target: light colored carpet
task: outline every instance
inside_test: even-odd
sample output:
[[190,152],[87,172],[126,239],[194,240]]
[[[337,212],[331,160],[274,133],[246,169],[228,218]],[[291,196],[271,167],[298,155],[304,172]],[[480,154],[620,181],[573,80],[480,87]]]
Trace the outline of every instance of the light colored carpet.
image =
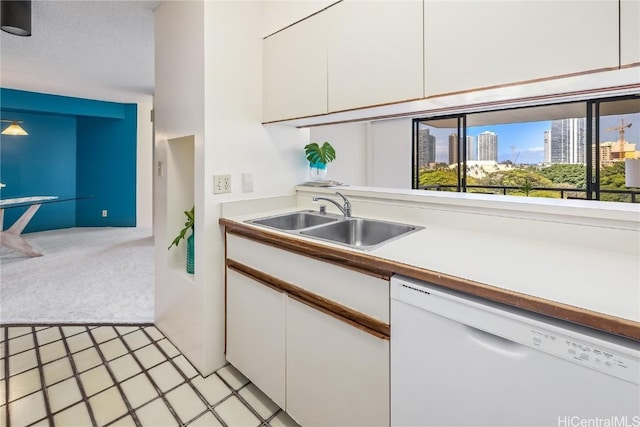
[[149,228],[107,228],[75,228],[31,233],[23,235],[34,248],[42,252],[45,256],[30,258],[5,248],[0,248],[0,323],[6,324],[21,323],[134,323],[154,322],[154,279],[153,238]]

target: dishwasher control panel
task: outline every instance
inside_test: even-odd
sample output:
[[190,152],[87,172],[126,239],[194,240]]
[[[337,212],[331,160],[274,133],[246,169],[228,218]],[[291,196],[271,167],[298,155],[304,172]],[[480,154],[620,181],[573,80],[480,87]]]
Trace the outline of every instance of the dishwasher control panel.
[[630,382],[636,384],[640,384],[640,361],[624,354],[583,342],[569,336],[539,328],[532,329],[530,346],[553,355],[565,359]]

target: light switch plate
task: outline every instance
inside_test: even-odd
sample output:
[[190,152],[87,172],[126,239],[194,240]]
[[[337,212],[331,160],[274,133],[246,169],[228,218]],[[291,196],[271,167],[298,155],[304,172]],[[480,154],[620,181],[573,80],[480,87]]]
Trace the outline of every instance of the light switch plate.
[[231,193],[231,175],[214,175],[214,194]]

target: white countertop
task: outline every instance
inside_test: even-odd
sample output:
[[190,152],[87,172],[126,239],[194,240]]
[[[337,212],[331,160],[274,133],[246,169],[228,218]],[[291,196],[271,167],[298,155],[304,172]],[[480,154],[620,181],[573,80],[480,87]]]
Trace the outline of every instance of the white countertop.
[[[511,291],[569,305],[640,323],[640,259],[637,247],[617,247],[605,244],[600,248],[588,247],[559,235],[555,242],[518,237],[511,235],[445,227],[413,222],[425,228],[370,251],[362,251],[294,234],[268,229],[271,232],[313,241],[325,245],[367,254],[387,260],[489,285]],[[238,222],[293,211],[304,210],[305,205],[250,214],[229,216],[225,218]],[[611,233],[638,233],[630,230],[606,230]],[[355,216],[376,217],[355,211]],[[266,231],[263,226],[246,225]]]

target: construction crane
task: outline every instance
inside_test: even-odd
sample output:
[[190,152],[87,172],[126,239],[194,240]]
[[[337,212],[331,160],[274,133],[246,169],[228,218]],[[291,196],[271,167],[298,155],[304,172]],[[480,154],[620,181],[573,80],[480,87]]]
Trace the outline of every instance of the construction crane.
[[621,120],[621,125],[605,129],[605,131],[618,131],[619,135],[619,148],[618,159],[624,160],[625,156],[624,147],[624,137],[625,129],[632,127],[632,122],[625,125],[624,121],[624,117]]

